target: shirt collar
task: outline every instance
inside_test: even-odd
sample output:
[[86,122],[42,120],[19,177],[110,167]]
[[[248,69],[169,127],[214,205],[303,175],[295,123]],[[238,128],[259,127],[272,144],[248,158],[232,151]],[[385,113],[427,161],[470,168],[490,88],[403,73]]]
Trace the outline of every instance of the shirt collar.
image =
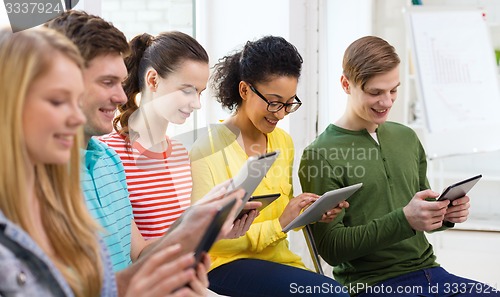
[[100,145],[100,141],[94,138],[91,138],[87,146],[87,149],[81,149],[81,153],[82,163],[88,170],[92,170],[94,167],[97,161],[105,152],[104,148]]

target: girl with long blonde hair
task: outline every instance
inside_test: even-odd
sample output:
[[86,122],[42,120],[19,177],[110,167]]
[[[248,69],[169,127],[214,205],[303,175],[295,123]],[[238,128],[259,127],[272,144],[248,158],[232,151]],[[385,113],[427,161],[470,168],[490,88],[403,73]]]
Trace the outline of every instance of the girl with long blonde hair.
[[0,129],[1,137],[0,150],[0,269],[2,277],[6,282],[0,281],[0,296],[38,296],[42,295],[67,296],[105,296],[116,295],[116,286],[113,273],[97,236],[98,227],[88,212],[79,186],[79,153],[80,127],[86,120],[79,107],[80,96],[83,91],[82,69],[83,63],[77,48],[63,35],[48,29],[32,29],[16,33],[4,28],[0,33]]

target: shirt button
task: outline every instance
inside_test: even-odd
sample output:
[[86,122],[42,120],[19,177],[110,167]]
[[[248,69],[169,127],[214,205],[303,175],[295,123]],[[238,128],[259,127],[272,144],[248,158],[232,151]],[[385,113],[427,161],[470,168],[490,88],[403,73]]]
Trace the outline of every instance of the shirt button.
[[26,282],[26,274],[23,272],[21,272],[17,275],[16,280],[19,286],[24,286]]

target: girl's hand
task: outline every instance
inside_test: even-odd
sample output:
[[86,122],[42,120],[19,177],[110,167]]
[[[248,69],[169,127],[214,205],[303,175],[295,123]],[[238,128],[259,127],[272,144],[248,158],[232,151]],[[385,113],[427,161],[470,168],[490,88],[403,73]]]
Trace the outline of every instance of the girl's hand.
[[319,196],[315,194],[311,193],[303,193],[298,196],[291,199],[285,208],[282,215],[280,216],[279,221],[283,229],[287,225],[300,214],[303,209],[311,204],[319,198]]

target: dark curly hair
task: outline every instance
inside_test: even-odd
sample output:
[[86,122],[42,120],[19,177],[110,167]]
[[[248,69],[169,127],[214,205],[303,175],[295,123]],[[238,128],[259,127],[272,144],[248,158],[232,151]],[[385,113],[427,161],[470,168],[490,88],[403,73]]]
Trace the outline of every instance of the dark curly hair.
[[124,34],[110,23],[98,16],[92,15],[82,11],[73,10],[69,10],[46,23],[45,26],[60,32],[70,39],[78,48],[85,62],[86,68],[90,61],[97,56],[112,53],[117,53],[127,57],[130,51],[128,43]]
[[239,84],[241,80],[251,84],[255,84],[261,82],[267,82],[277,76],[287,76],[299,78],[300,76],[303,60],[296,47],[281,37],[271,36],[266,36],[254,41],[248,41],[242,50],[221,58],[214,67],[214,71],[211,80],[211,86],[217,99],[223,106],[231,111],[238,108],[242,103],[242,99],[239,93]]

